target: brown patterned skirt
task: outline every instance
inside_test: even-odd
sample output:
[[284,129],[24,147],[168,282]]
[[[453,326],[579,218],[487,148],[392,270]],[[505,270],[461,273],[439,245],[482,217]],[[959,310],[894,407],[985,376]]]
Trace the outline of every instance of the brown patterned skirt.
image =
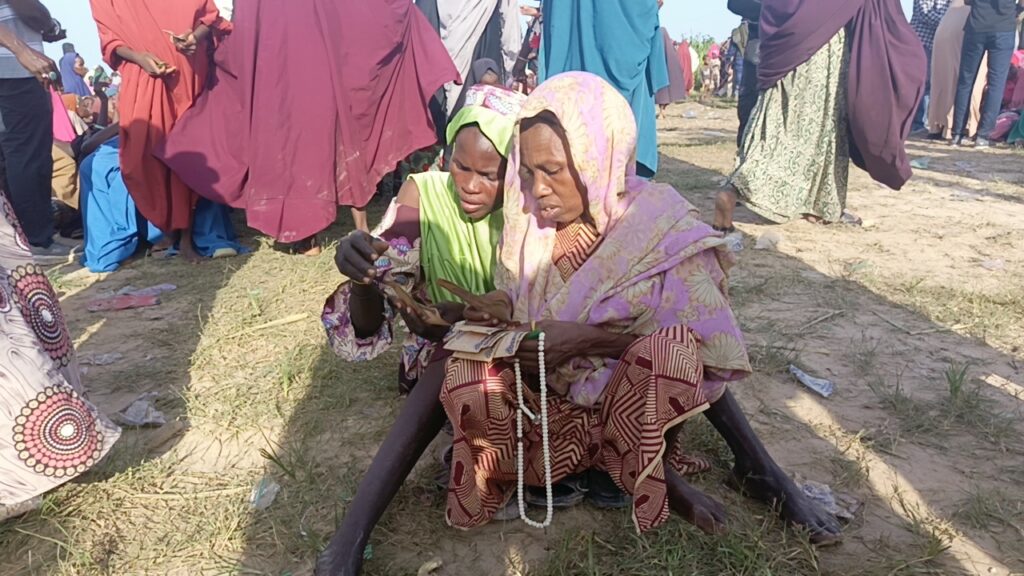
[[[553,482],[594,467],[608,472],[619,487],[633,496],[633,518],[639,533],[655,528],[668,518],[669,511],[663,459],[667,449],[666,432],[709,406],[703,387],[703,368],[698,356],[699,337],[685,326],[674,326],[637,340],[623,355],[606,389],[601,407],[583,408],[562,397],[548,397],[549,441]],[[487,363],[452,358],[448,363],[441,400],[454,429],[453,453],[446,514],[449,525],[466,529],[487,523],[514,493],[516,484],[516,395],[514,369],[509,363]],[[543,486],[544,468],[540,426],[524,420],[524,478],[528,486]],[[539,395],[528,389],[523,394],[532,413],[539,413]]]

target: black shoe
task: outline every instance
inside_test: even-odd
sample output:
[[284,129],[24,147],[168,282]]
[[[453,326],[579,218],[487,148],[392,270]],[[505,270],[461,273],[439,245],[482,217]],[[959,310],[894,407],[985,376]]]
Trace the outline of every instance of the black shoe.
[[[568,476],[552,486],[552,504],[555,509],[571,508],[582,502],[587,492],[584,474]],[[546,491],[543,487],[528,486],[524,499],[531,507],[545,508],[547,503]]]
[[585,497],[596,507],[602,509],[619,509],[629,507],[632,502],[632,498],[618,487],[607,472],[596,470],[588,470],[588,489]]

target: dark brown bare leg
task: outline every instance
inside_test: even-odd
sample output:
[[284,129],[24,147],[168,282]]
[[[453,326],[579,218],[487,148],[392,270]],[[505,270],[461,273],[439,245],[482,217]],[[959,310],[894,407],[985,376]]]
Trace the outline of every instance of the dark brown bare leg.
[[191,225],[189,228],[184,229],[180,231],[179,252],[182,259],[191,263],[197,263],[202,261],[202,257],[195,249],[193,245],[193,237]]
[[[665,476],[670,508],[705,533],[714,535],[727,533],[727,513],[724,505],[703,493],[685,481],[682,477],[671,465],[669,461],[670,450],[666,450],[664,461]],[[681,426],[677,426],[666,433],[666,442],[668,446],[674,445]]]
[[740,406],[730,391],[726,390],[722,397],[711,405],[704,413],[729,446],[735,457],[733,477],[738,487],[749,496],[778,507],[781,517],[794,525],[808,531],[812,543],[824,545],[836,543],[841,539],[841,527],[835,518],[815,502],[806,496],[790,477],[786,475],[773,459],[750,425]]
[[360,573],[364,550],[373,529],[421,456],[442,428],[445,416],[440,397],[444,376],[445,362],[435,362],[428,367],[409,395],[393,426],[382,444],[360,484],[355,497],[340,526],[317,561],[316,574],[320,576],[354,576]]
[[708,534],[717,535],[727,533],[727,512],[723,505],[690,485],[671,467],[665,466],[666,484],[670,508],[696,527]]

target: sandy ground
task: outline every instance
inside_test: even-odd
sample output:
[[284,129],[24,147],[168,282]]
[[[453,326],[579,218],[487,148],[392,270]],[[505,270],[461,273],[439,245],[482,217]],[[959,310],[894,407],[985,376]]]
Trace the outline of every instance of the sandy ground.
[[[728,504],[736,525],[733,535],[717,542],[676,521],[645,539],[634,537],[626,514],[598,512],[585,506],[559,514],[546,534],[515,523],[498,523],[467,534],[443,525],[443,495],[433,486],[436,450],[423,459],[373,537],[367,574],[412,574],[435,556],[444,564],[433,574],[1024,574],[1024,452],[1021,420],[1024,392],[1024,156],[1009,150],[978,152],[913,141],[908,147],[920,170],[901,192],[885,189],[854,170],[848,208],[865,219],[864,227],[768,224],[739,208],[736,222],[747,238],[731,280],[733,302],[747,335],[757,374],[732,387],[771,452],[792,474],[828,484],[865,502],[841,547],[815,552],[772,519],[771,513],[722,487],[729,451],[699,422],[687,433],[695,448],[716,458],[719,468],[695,482]],[[113,454],[92,473],[49,496],[43,510],[0,526],[0,574],[311,574],[313,559],[354,494],[355,485],[402,404],[395,392],[395,355],[360,366],[345,365],[326,349],[317,319],[321,304],[337,281],[330,250],[319,258],[286,257],[251,236],[254,255],[196,265],[148,260],[102,278],[62,269],[53,274],[82,359],[117,351],[123,358],[107,366],[85,366],[91,397],[107,414],[119,411],[141,392],[154,391],[172,423],[158,430],[129,430]],[[658,179],[673,184],[710,219],[713,199],[733,164],[736,111],[693,104],[674,105],[660,128],[663,165]],[[88,300],[128,285],[147,286],[164,282],[179,286],[156,308],[98,315],[84,311]],[[826,400],[801,387],[786,370],[790,364],[835,383],[836,393]],[[249,491],[263,477],[282,487],[267,510],[252,510]],[[753,249],[758,239],[775,241],[772,249]],[[347,218],[330,232],[337,239],[348,225]]]

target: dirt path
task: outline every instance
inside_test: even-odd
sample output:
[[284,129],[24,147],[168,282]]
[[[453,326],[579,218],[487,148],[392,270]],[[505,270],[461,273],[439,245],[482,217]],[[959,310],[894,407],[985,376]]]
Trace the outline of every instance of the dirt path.
[[[435,556],[444,563],[436,575],[493,574],[1024,574],[1024,456],[1021,414],[1024,401],[1024,156],[1010,151],[974,152],[915,142],[909,146],[920,170],[902,192],[886,190],[855,171],[848,206],[865,219],[865,227],[822,227],[799,222],[774,227],[739,209],[737,226],[749,237],[732,274],[732,294],[758,373],[733,388],[769,448],[787,470],[865,501],[841,548],[817,551],[773,520],[773,514],[722,487],[729,452],[703,421],[688,428],[688,443],[716,460],[718,467],[695,482],[730,507],[734,531],[720,540],[707,538],[676,519],[647,538],[636,538],[626,513],[601,513],[584,506],[558,515],[547,533],[504,522],[463,534],[443,525],[443,494],[435,488],[436,452],[424,458],[373,536],[366,574],[412,574]],[[124,357],[107,366],[88,366],[85,379],[95,401],[110,414],[144,391],[159,391],[158,405],[175,422],[160,430],[128,431],[110,458],[87,477],[48,496],[44,510],[0,526],[0,574],[231,574],[304,575],[352,496],[357,482],[403,402],[396,396],[395,355],[363,365],[344,365],[326,347],[317,319],[322,302],[337,281],[330,250],[319,258],[287,257],[250,238],[254,255],[196,265],[145,260],[102,279],[75,274],[54,278],[82,358],[118,351]],[[736,122],[733,110],[689,104],[672,107],[661,128],[663,164],[659,179],[673,184],[710,219],[713,197],[732,165]],[[102,315],[84,312],[87,301],[106,291],[167,282],[180,286],[158,308]],[[835,383],[836,393],[826,400],[801,387],[786,371],[791,364]],[[253,511],[247,500],[262,477],[282,488],[269,508]],[[754,250],[755,241],[766,234],[779,240],[776,250]]]

